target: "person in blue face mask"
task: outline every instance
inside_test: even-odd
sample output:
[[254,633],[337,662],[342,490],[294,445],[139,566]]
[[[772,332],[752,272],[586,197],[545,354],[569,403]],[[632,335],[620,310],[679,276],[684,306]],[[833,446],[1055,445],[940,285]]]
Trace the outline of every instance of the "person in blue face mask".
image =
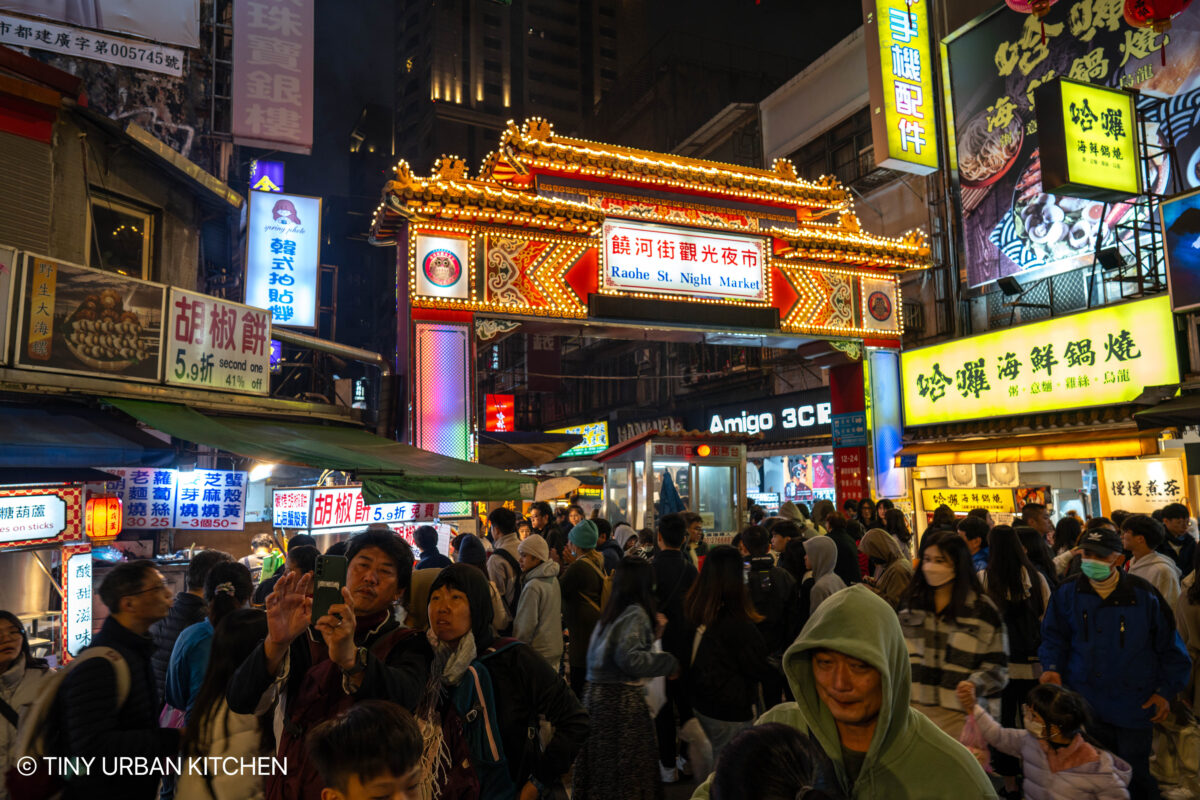
[[1095,712],[1094,724],[1088,729],[1105,747],[1130,764],[1133,774],[1129,789],[1131,799],[1161,797],[1149,767],[1153,724],[1167,718],[1170,699],[1186,686],[1190,672],[1190,659],[1176,631],[1174,616],[1160,594],[1145,580],[1120,570],[1123,560],[1121,536],[1107,527],[1085,532],[1078,545],[1082,575],[1066,582],[1053,593],[1043,621],[1039,659],[1045,670],[1039,681],[1064,686],[1084,696]]

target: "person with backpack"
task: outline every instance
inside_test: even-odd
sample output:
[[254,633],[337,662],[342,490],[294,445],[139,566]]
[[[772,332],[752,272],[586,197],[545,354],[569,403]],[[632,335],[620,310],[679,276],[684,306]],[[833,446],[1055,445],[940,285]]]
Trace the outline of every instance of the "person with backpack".
[[155,651],[152,660],[157,692],[160,697],[164,696],[167,671],[176,640],[184,629],[205,619],[209,611],[204,600],[204,588],[208,573],[216,564],[234,560],[229,553],[214,549],[204,549],[193,553],[186,574],[186,591],[177,593],[168,616],[151,626],[150,633],[155,645]]
[[657,757],[652,724],[641,681],[658,676],[677,676],[680,664],[673,654],[653,650],[654,641],[661,638],[667,619],[656,611],[653,593],[653,568],[643,559],[625,559],[615,573],[612,593],[591,638],[587,654],[587,687],[583,702],[590,716],[591,730],[574,766],[572,800],[651,800],[664,795],[656,770]]
[[[220,616],[211,638],[211,653],[202,683],[192,698],[188,725],[183,734],[181,754],[186,758],[237,758],[242,763],[273,754],[272,719],[266,709],[263,714],[236,714],[230,711],[226,698],[226,688],[240,665],[269,633],[266,613],[260,609],[236,608]],[[263,778],[250,770],[215,770],[205,774],[189,770],[180,777],[174,794],[182,800],[262,800],[264,793]],[[230,566],[245,570],[244,566],[235,563]]]
[[[660,519],[657,538],[658,550],[652,561],[655,601],[659,610],[668,620],[661,638],[664,651],[673,654],[683,667],[691,660],[692,630],[686,618],[683,605],[684,599],[699,575],[696,568],[684,555],[682,549],[688,537],[687,525],[681,513],[666,514]],[[687,774],[687,762],[679,753],[678,740],[683,729],[687,738],[694,739],[700,725],[693,714],[685,669],[681,669],[681,677],[666,681],[666,702],[655,718],[660,764],[660,776],[665,784],[678,781],[680,772]]]
[[[981,585],[1000,611],[1007,634],[1007,654],[1009,682],[1001,692],[999,724],[1005,728],[1016,728],[1019,724],[1019,713],[1026,696],[1037,684],[1041,671],[1037,653],[1041,642],[1041,622],[1051,594],[1049,585],[1029,559],[1015,531],[1008,525],[997,525],[988,534],[989,563],[986,569],[978,573]],[[1007,792],[1011,796],[1018,790],[1016,777],[1021,773],[1019,762],[1010,755],[1001,754],[994,761],[994,773],[1004,777]]]
[[151,660],[155,645],[148,634],[153,623],[166,617],[172,604],[172,592],[152,561],[140,560],[116,564],[100,584],[99,594],[110,614],[81,655],[94,651],[105,656],[78,660],[68,668],[54,700],[53,723],[59,742],[52,756],[96,758],[95,767],[65,783],[62,800],[93,800],[97,798],[121,798],[125,800],[150,800],[158,795],[159,776],[128,771],[106,776],[100,768],[100,758],[112,760],[122,756],[160,758],[175,756],[179,751],[180,731],[159,726],[160,699],[156,692]]
[[551,560],[548,545],[541,536],[534,534],[521,542],[518,549],[523,578],[513,625],[513,636],[528,643],[557,672],[562,659],[563,649],[561,594],[558,583],[559,564]]
[[[688,673],[694,712],[712,746],[712,759],[719,762],[722,750],[736,735],[753,724],[760,683],[764,685],[782,674],[769,664],[770,645],[761,632],[764,617],[754,609],[743,575],[742,555],[732,546],[718,545],[709,551],[696,581],[686,596],[685,604],[688,620],[696,629]],[[762,546],[766,547],[766,533],[760,528],[753,526],[746,531],[762,531]]]
[[17,616],[6,610],[0,610],[0,800],[9,800],[9,795],[6,786],[6,774],[14,761],[14,754],[18,733],[18,723],[23,713],[34,703],[51,672],[45,659],[34,658],[31,653],[25,628]]
[[265,795],[268,800],[320,800],[320,779],[304,748],[304,736],[313,726],[333,717],[360,699],[388,699],[413,710],[424,692],[432,654],[428,642],[417,631],[402,627],[393,614],[393,605],[408,592],[414,560],[410,547],[390,529],[370,529],[351,538],[345,554],[348,562],[346,585],[342,589],[343,603],[336,603],[314,624],[311,619],[313,575],[285,574],[267,600],[268,635],[240,665],[227,689],[227,702],[232,713],[250,715],[274,701],[283,720],[277,755],[288,760],[288,773],[268,775]]
[[781,670],[782,655],[800,629],[796,625],[796,580],[787,569],[777,566],[769,551],[769,534],[761,526],[750,526],[743,531],[741,540],[749,556],[745,561],[745,578],[753,608],[758,618],[755,622],[766,646],[773,668],[762,681],[763,698],[767,707],[771,707],[783,700],[786,680]]
[[581,700],[586,683],[587,651],[592,632],[600,618],[607,592],[611,593],[611,581],[604,570],[602,556],[597,552],[598,534],[595,524],[589,520],[583,519],[570,531],[564,557],[570,562],[560,580],[564,619],[569,638],[568,649],[568,661],[571,687]]
[[218,563],[209,573],[205,587],[205,600],[209,610],[208,618],[185,629],[177,639],[168,670],[165,697],[166,703],[189,716],[193,702],[205,680],[215,628],[225,616],[247,604],[254,589],[249,570],[239,562]]
[[[534,800],[549,795],[567,774],[588,732],[588,714],[554,670],[529,645],[514,639],[494,637],[488,580],[478,571],[461,564],[442,570],[433,583],[428,603],[429,639],[435,652],[429,682],[416,714],[425,724],[425,797]],[[540,720],[547,721],[553,734],[543,745],[538,742]]]
[[[474,567],[487,577],[489,557],[484,540],[472,534],[461,534],[458,538],[459,545],[456,549],[456,563],[462,563]],[[511,629],[511,621],[508,608],[503,598],[493,582],[489,578],[488,582],[493,608],[493,625],[498,635],[502,631]]]
[[491,524],[494,540],[493,552],[487,558],[487,575],[503,600],[509,623],[501,628],[500,632],[505,635],[512,634],[512,621],[515,616],[521,587],[521,571],[518,548],[520,540],[516,532],[517,516],[510,508],[501,507],[492,511],[488,518]]

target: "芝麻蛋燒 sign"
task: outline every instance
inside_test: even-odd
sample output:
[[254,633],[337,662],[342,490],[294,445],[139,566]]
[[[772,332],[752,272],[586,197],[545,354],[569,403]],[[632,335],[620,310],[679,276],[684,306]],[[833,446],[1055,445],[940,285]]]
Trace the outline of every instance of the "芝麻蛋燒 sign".
[[944,504],[958,513],[967,513],[976,508],[981,508],[998,513],[1015,513],[1014,493],[1012,489],[981,489],[925,488],[921,490],[923,507],[930,511]]
[[1098,200],[1117,201],[1139,193],[1142,169],[1137,143],[1137,118],[1132,94],[1125,91],[1064,79],[1059,79],[1039,87],[1036,93],[1042,167],[1042,192]]
[[166,383],[264,395],[269,394],[270,316],[268,311],[173,288],[170,295],[165,336],[167,347]]
[[137,530],[177,528],[198,529],[243,530],[247,482],[247,472],[212,470],[179,471],[171,469],[131,468],[106,468],[105,471],[119,476],[119,480],[108,482],[105,488],[122,500],[122,529]]
[[272,324],[292,327],[313,328],[316,324],[318,277],[321,241],[320,236],[322,202],[320,198],[271,192],[250,191],[247,229],[245,302],[250,306],[270,310]]
[[764,239],[624,221],[609,221],[604,224],[604,261],[601,286],[605,289],[624,291],[765,302],[767,298],[765,275],[766,252]]
[[936,98],[933,82],[934,65],[930,49],[930,22],[928,0],[864,0],[863,6],[867,44],[867,67],[875,158],[879,166],[925,175],[938,169]]
[[904,420],[910,426],[1118,404],[1133,401],[1148,387],[1178,383],[1180,377],[1169,297],[1161,295],[1150,299],[1135,301],[966,338],[901,353]]

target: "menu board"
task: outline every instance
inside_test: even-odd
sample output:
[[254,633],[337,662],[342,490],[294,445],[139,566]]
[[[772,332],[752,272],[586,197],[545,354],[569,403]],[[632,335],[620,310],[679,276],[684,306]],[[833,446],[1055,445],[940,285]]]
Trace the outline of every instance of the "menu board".
[[105,468],[106,472],[120,476],[120,480],[107,483],[107,490],[122,499],[122,530],[148,530],[174,528],[199,529],[243,530],[247,473],[238,471],[204,470],[180,471],[173,469],[127,468]]

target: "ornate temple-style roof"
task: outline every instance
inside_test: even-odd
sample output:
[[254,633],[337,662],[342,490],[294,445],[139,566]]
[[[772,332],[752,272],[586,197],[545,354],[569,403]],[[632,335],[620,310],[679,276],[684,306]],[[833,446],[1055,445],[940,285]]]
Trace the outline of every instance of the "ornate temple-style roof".
[[898,238],[884,237],[863,231],[856,215],[851,211],[843,211],[835,224],[811,222],[792,228],[772,228],[764,232],[774,237],[776,241],[774,256],[790,260],[824,262],[847,265],[868,266],[897,271],[924,269],[930,266],[930,250],[921,231],[913,230]]
[[[442,156],[428,178],[417,177],[403,160],[386,186],[371,225],[371,242],[381,245],[396,244],[397,233],[406,222],[450,222],[538,230],[549,233],[597,237],[607,215],[671,224],[697,225],[773,237],[773,257],[818,268],[825,264],[903,271],[928,268],[931,255],[920,231],[896,239],[864,232],[852,208],[850,194],[835,178],[825,177],[815,182],[800,180],[788,160],[776,160],[773,170],[761,170],[555,136],[549,122],[532,118],[519,127],[510,121],[498,150],[485,157],[479,178],[469,178],[463,158]],[[659,192],[713,198],[692,217],[673,209],[671,200],[650,200],[632,207],[605,191],[613,183],[629,187],[639,184]],[[539,192],[533,174],[586,180],[588,188],[560,192]],[[761,218],[745,208],[763,205]]]
[[510,121],[502,136],[499,148],[484,159],[480,176],[507,185],[528,185],[531,173],[542,172],[579,177],[586,180],[607,180],[669,190],[680,190],[778,206],[795,206],[803,217],[803,209],[820,210],[850,208],[851,195],[835,178],[825,177],[815,182],[799,179],[790,161],[777,158],[771,171],[576,139],[555,134],[550,122],[533,117],[520,126]]
[[415,177],[406,162],[402,161],[394,168],[395,178],[385,185],[382,201],[374,213],[371,231],[371,242],[378,245],[394,245],[399,227],[405,222],[437,219],[467,223],[479,223],[590,235],[598,231],[604,219],[604,211],[582,203],[541,196],[531,191],[507,188],[494,182],[467,178],[466,162],[455,156],[444,156],[434,164],[433,176],[426,178]]

